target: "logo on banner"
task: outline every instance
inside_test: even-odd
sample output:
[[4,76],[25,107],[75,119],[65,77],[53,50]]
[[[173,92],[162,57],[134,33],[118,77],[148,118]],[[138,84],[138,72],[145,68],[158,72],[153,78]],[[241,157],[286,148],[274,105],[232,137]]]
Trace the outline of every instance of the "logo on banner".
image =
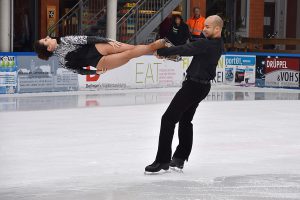
[[0,59],[0,67],[14,67],[15,65],[15,57],[13,56],[1,56]]
[[289,58],[267,58],[266,61],[266,73],[268,73],[282,69],[289,70],[293,70],[298,71],[299,69],[299,59]]
[[[86,75],[86,81],[89,82],[95,82],[99,80],[100,76],[99,74],[94,74],[96,75]],[[91,70],[91,67],[89,66],[85,68],[88,70]]]
[[237,65],[251,66],[255,65],[256,60],[255,56],[225,56],[225,65],[230,65],[239,66]]

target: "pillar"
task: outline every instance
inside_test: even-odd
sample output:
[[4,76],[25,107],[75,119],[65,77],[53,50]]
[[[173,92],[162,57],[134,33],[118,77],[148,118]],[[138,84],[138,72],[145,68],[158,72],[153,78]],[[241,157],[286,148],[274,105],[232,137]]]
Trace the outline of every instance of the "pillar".
[[13,1],[9,0],[0,0],[0,51],[3,52],[9,52],[13,50],[12,39],[13,33],[12,35],[13,29],[12,31],[13,25],[13,19],[12,15]]
[[116,39],[117,27],[117,0],[107,0],[107,24],[106,26],[107,30],[106,37],[113,39]]

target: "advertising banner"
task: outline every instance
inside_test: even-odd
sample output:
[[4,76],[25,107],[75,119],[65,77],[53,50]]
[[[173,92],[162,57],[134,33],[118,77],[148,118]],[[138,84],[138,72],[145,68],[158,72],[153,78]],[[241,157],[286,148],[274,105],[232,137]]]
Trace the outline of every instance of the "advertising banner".
[[1,55],[1,52],[0,54],[0,94],[11,94],[16,92],[17,88],[17,71],[16,56],[12,55]]
[[228,85],[249,86],[254,86],[255,84],[255,71],[256,57],[251,55],[250,56],[238,55],[222,55],[220,59],[219,60],[218,65],[216,69],[216,76],[212,82],[212,84],[219,85]]
[[225,84],[233,85],[246,86],[254,86],[255,84],[255,73],[256,57],[251,55],[247,56],[241,55],[225,55],[225,59],[224,61],[225,65],[224,72],[225,76],[224,80]]
[[[179,62],[174,62],[167,60],[158,59],[154,56],[149,55],[130,60],[128,63],[118,68],[108,71],[100,76],[98,75],[79,75],[59,66],[58,61],[56,57],[52,57],[47,61],[41,60],[33,53],[0,53],[0,94],[19,93],[46,92],[66,91],[89,90],[121,89],[142,88],[180,87],[186,75],[186,71],[193,57],[183,57],[183,60]],[[266,87],[300,88],[300,73],[300,57],[293,55],[280,55],[272,54],[273,56],[265,54],[253,55],[227,54],[221,56],[216,69],[216,75],[211,84],[216,85],[251,86]]]
[[218,63],[217,67],[216,68],[216,75],[214,79],[213,81],[212,79],[212,84],[224,84],[225,74],[225,57],[226,56],[222,55],[219,60]]
[[78,90],[78,75],[66,69],[59,67],[58,61],[55,57],[51,57],[48,61],[41,60],[35,56],[18,56],[17,59],[19,64],[18,81],[18,93],[37,92],[44,92],[67,91],[74,91]]
[[295,57],[263,56],[257,56],[257,61],[256,66],[257,64],[256,77],[257,77],[256,82],[256,86],[261,87],[274,87],[295,88],[299,88],[299,84],[300,74],[299,72],[300,68],[300,58]]
[[265,81],[265,86],[280,87],[289,87],[293,88],[295,87],[299,87],[299,66],[300,60],[297,58],[266,58],[265,61],[265,74],[266,72]]
[[118,68],[108,71],[100,76],[98,75],[78,75],[79,79],[79,86],[80,90],[90,90],[113,89],[141,88],[169,87],[180,86],[184,78],[185,72],[184,65],[189,61],[173,62],[171,61],[158,59],[154,56],[145,56],[130,60],[128,63]]

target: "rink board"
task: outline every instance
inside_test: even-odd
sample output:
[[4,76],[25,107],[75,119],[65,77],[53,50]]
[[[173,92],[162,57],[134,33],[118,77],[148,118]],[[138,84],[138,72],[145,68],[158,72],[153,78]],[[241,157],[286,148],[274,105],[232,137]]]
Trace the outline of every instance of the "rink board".
[[[174,62],[160,59],[150,55],[144,56],[131,60],[123,66],[109,71],[102,75],[78,75],[59,66],[57,58],[53,57],[46,61],[40,60],[35,53],[10,53],[0,52],[0,94],[17,93],[73,91],[83,90],[103,90],[151,88],[180,87],[184,78],[188,67],[193,57],[184,57],[182,61],[178,62]],[[216,76],[212,83],[218,85],[267,87],[288,88],[299,88],[300,70],[300,54],[279,54],[231,52],[223,55],[219,61],[216,72]]]

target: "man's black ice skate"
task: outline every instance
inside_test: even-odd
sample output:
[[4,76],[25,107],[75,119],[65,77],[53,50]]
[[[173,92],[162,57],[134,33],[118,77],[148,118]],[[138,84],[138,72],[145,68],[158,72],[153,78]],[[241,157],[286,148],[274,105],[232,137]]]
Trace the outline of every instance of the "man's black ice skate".
[[150,165],[146,166],[145,170],[145,174],[158,174],[168,172],[169,168],[169,163],[160,163],[155,161]]
[[184,166],[184,160],[179,158],[175,158],[173,157],[171,161],[169,167],[170,165],[170,169],[171,169],[178,172],[183,172],[182,170]]

